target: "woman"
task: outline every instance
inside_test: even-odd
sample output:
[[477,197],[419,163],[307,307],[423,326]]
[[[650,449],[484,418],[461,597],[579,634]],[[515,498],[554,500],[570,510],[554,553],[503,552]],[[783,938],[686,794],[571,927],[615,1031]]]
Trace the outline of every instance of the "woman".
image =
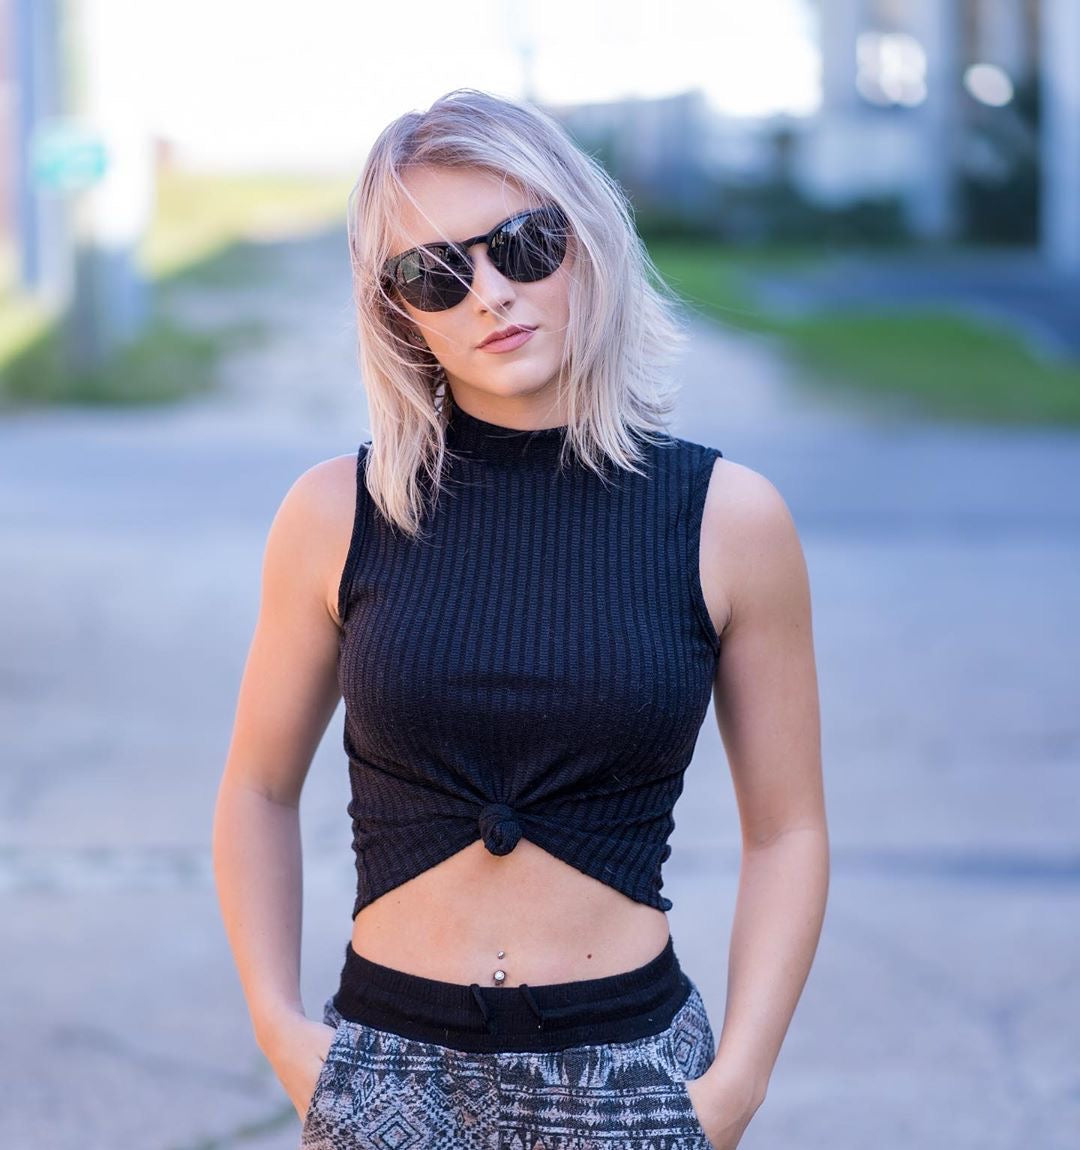
[[[374,435],[357,453],[313,466],[287,492],[268,535],[259,618],[246,666],[214,826],[215,869],[225,922],[259,1043],[303,1120],[302,1147],[735,1147],[759,1104],[811,964],[824,914],[828,864],[808,586],[802,551],[785,504],[767,479],[663,428],[672,403],[663,368],[682,335],[670,295],[656,284],[620,188],[542,112],[466,88],[389,124],[373,147],[349,205],[350,237],[361,354]],[[660,887],[675,802],[712,692],[740,809],[744,847],[729,966],[729,994],[718,1048],[700,994],[675,957]],[[317,1021],[306,1018],[298,989],[302,878],[297,806],[310,759],[343,695],[358,887],[340,985]]]

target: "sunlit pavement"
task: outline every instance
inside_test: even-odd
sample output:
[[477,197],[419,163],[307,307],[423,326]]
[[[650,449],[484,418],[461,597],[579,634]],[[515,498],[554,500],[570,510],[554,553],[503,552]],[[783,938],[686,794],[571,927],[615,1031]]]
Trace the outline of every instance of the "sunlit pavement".
[[[771,343],[698,325],[685,364],[677,433],[721,447],[728,459],[764,473],[787,499],[803,539],[813,592],[833,866],[828,914],[819,952],[769,1088],[741,1146],[893,1150],[1074,1150],[1080,1142],[1080,732],[1075,653],[1080,632],[1080,437],[1076,433],[993,431],[842,410],[797,386]],[[355,366],[343,235],[283,251],[280,275],[247,296],[192,295],[183,308],[192,323],[252,312],[270,318],[273,343],[230,361],[224,396],[165,412],[21,415],[0,425],[0,724],[5,733],[0,789],[0,945],[5,1023],[0,1027],[0,1145],[6,1150],[295,1149],[300,1124],[254,1041],[216,908],[209,861],[210,818],[257,601],[262,542],[273,512],[292,479],[317,460],[352,450],[369,433]],[[665,883],[676,946],[720,1033],[739,848],[738,822],[721,743],[710,713],[689,773]],[[353,875],[339,712],[314,763],[303,799],[305,871],[304,1002],[314,1018],[334,986],[348,934]]]

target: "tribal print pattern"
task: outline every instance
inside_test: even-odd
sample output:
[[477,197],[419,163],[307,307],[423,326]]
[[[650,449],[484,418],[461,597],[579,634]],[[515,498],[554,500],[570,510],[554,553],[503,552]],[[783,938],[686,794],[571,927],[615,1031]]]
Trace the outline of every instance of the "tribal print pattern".
[[476,1053],[407,1038],[342,1018],[329,998],[322,1016],[336,1031],[303,1124],[299,1150],[712,1150],[684,1084],[705,1073],[715,1056],[715,1041],[701,996],[692,981],[690,995],[662,1033],[631,1041],[576,1046],[557,1051]]

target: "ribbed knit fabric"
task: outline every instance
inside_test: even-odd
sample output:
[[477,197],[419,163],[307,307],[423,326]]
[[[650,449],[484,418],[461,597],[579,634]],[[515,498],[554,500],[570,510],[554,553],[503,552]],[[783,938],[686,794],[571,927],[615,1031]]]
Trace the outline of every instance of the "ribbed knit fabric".
[[703,506],[717,449],[670,436],[644,445],[646,477],[606,464],[604,479],[577,461],[558,466],[566,428],[518,431],[482,421],[454,407],[445,434],[454,458],[420,541],[390,527],[365,489],[366,443],[357,452],[357,516],[339,591],[341,634],[339,681],[346,708],[344,746],[349,760],[352,822],[358,881],[353,916],[379,896],[480,839],[495,856],[509,853],[522,837],[635,900],[667,911],[673,903],[660,893],[675,805],[711,696],[720,644],[699,583],[699,548]]

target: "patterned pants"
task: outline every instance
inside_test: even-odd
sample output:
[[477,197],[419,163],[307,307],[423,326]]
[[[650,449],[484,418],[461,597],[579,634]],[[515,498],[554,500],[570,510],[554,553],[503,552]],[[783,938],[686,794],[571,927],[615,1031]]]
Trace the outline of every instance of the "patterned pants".
[[303,1124],[300,1150],[712,1150],[683,1083],[704,1073],[715,1056],[715,1041],[701,996],[691,980],[689,996],[663,1032],[631,1041],[573,1046],[550,1052],[469,1052],[409,1038],[344,1019],[328,998],[322,1016],[336,1031]]

